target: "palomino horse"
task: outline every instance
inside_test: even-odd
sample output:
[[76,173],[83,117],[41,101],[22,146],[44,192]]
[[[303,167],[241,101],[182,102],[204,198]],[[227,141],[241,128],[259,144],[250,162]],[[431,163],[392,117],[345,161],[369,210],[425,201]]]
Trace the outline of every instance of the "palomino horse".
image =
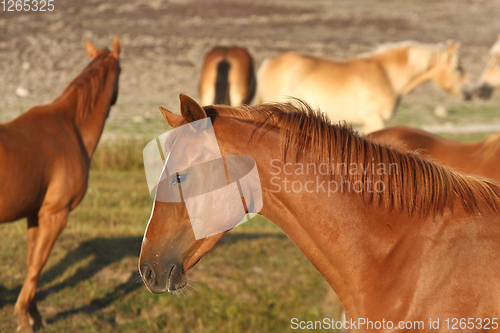
[[497,40],[490,50],[489,53],[490,57],[487,63],[486,67],[483,71],[477,83],[477,94],[479,98],[489,99],[494,91],[500,88],[500,33]]
[[69,212],[77,206],[86,193],[90,160],[99,140],[111,106],[116,102],[118,91],[120,40],[115,37],[113,44],[113,52],[106,49],[97,50],[87,39],[86,48],[93,61],[75,78],[58,98],[48,105],[34,107],[10,122],[0,125],[0,205],[0,222],[10,222],[27,216],[28,238],[27,264],[28,272],[15,306],[15,312],[19,321],[18,331],[33,332],[28,319],[32,319],[35,330],[43,325],[43,320],[37,309],[35,297],[37,281],[43,267],[58,236],[66,224]]
[[254,69],[253,60],[249,53],[246,49],[238,47],[227,47],[217,46],[210,51],[206,56],[203,66],[199,87],[199,93],[202,105],[223,104],[234,106],[238,106],[244,104],[249,104],[255,94],[256,84]]
[[[369,331],[371,327],[360,326],[361,318],[369,319],[378,327],[385,323],[386,331],[393,331],[404,325],[417,323],[429,331],[429,318],[440,319],[440,331],[447,331],[446,318],[451,328],[453,318],[478,318],[477,327],[484,327],[486,317],[490,323],[500,310],[500,189],[496,183],[455,173],[412,153],[404,153],[369,141],[345,127],[331,125],[325,116],[303,105],[300,109],[292,105],[274,104],[235,108],[223,106],[201,107],[188,97],[181,95],[181,117],[163,109],[164,117],[173,128],[210,116],[222,156],[247,155],[256,161],[262,189],[263,206],[260,213],[278,225],[314,265],[339,296],[347,315],[349,328],[359,331]],[[152,212],[144,237],[139,260],[139,270],[148,289],[156,294],[183,288],[187,282],[186,274],[223,236],[225,232],[196,240],[184,202],[164,202],[155,200]],[[190,142],[184,156],[189,161],[209,148],[202,135]],[[183,193],[182,182],[191,176],[182,170],[170,181],[159,186],[176,187]]]
[[347,60],[330,59],[289,51],[263,62],[257,74],[258,84],[256,98],[257,103],[272,101],[276,102],[285,101],[290,96],[301,99],[322,110],[333,120],[344,120],[350,123],[362,124],[365,132],[380,130],[394,115],[401,98],[423,82],[431,80],[446,91],[455,95],[463,95],[468,100],[473,94],[468,92],[468,79],[461,66],[458,55],[459,44],[450,41],[445,44],[423,44],[408,41],[399,43],[383,45],[373,52]]
[[396,127],[392,127],[371,133],[366,137],[380,143],[388,144],[403,150],[414,151],[444,166],[465,174],[478,175],[490,178],[500,182],[500,168],[497,167],[500,163],[500,133],[493,134],[481,142],[469,143],[447,139],[431,133],[418,129],[401,126]]

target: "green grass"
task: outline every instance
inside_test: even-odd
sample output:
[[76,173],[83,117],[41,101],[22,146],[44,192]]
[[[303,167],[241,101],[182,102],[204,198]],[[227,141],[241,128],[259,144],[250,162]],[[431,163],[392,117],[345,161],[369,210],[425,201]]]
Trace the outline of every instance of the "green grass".
[[[91,169],[94,171],[144,171],[143,154],[143,149],[150,140],[137,140],[129,138],[120,138],[116,140],[101,142],[94,153],[91,162]],[[153,140],[154,136],[150,138]]]
[[[49,325],[42,332],[290,332],[290,319],[295,317],[305,320],[317,320],[323,316],[339,318],[338,309],[333,311],[323,305],[327,300],[327,286],[320,275],[301,253],[275,225],[259,216],[230,232],[187,274],[189,282],[198,290],[190,289],[186,296],[169,294],[153,295],[138,281],[137,262],[143,233],[150,214],[152,200],[149,196],[143,171],[91,171],[88,193],[77,209],[71,213],[68,224],[56,243],[38,284],[37,295],[39,308]],[[0,273],[0,331],[13,332],[17,326],[13,314],[13,307],[25,275],[26,233],[24,220],[0,226],[4,241],[0,243],[0,255],[2,262]]]
[[387,124],[387,126],[396,126],[401,125],[413,127],[417,127],[433,125],[440,125],[448,123],[455,125],[460,125],[488,123],[495,122],[500,123],[500,107],[493,105],[480,105],[473,103],[465,103],[467,102],[453,104],[446,107],[447,112],[447,116],[443,118],[435,116],[434,112],[436,105],[426,104],[408,104],[403,102],[399,107],[395,116]]

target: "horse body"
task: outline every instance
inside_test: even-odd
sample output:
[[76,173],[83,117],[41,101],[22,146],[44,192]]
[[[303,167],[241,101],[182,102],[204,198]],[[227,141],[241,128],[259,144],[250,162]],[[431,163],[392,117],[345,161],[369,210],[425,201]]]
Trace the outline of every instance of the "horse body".
[[[299,208],[289,215],[279,210],[289,207],[289,198],[276,196],[264,197],[264,203],[287,202],[279,206],[265,205],[261,213],[279,226],[315,266],[339,296],[347,315],[348,319],[368,318],[372,321],[425,321],[427,326],[427,318],[441,318],[441,322],[447,318],[491,317],[499,310],[497,293],[484,296],[484,290],[499,290],[500,282],[498,275],[500,267],[496,262],[495,255],[500,249],[498,245],[499,230],[497,226],[490,228],[492,222],[498,223],[498,216],[477,219],[465,217],[464,212],[446,212],[444,217],[421,220],[417,217],[409,219],[406,213],[382,214],[359,207],[365,204],[361,200],[350,198],[323,200],[318,196],[313,197],[309,195],[293,198],[299,202],[316,202],[310,209]],[[471,252],[470,248],[475,239],[482,239],[480,247]],[[458,233],[455,229],[458,223],[466,225]],[[307,181],[291,177],[290,182]],[[479,282],[476,273],[479,271],[482,276]],[[470,281],[478,281],[476,286]],[[488,252],[487,256],[482,255],[484,251]],[[366,328],[359,331],[372,331]]]
[[202,105],[221,104],[236,106],[244,104],[249,104],[254,95],[256,83],[252,58],[246,49],[238,47],[225,47],[219,46],[213,48],[206,56],[203,66],[199,87],[199,92]]
[[369,132],[383,128],[385,123],[392,118],[401,98],[425,81],[432,80],[443,89],[455,95],[464,94],[468,99],[470,95],[466,88],[468,80],[459,63],[457,52],[459,45],[455,43],[432,45],[419,44],[414,42],[403,42],[382,47],[374,52],[347,60],[341,60],[312,56],[290,51],[267,60],[262,64],[258,72],[257,102],[285,102],[290,96],[303,100],[327,113],[332,120],[344,120],[348,122],[363,124],[364,131]]
[[115,38],[112,52],[106,49],[98,51],[87,40],[87,50],[93,59],[87,67],[52,104],[32,108],[17,118],[0,126],[0,172],[0,223],[28,217],[28,253],[27,257],[28,273],[15,306],[15,311],[19,321],[18,331],[33,332],[29,323],[28,314],[33,321],[34,328],[38,328],[44,324],[36,306],[35,294],[37,281],[41,271],[59,234],[65,226],[69,212],[77,206],[86,192],[90,160],[98,142],[111,105],[115,103],[118,94],[119,60],[120,45],[119,40]]
[[368,138],[375,141],[393,146],[406,151],[415,151],[424,156],[438,163],[455,171],[465,174],[477,175],[490,178],[500,182],[500,171],[498,167],[500,152],[500,134],[493,134],[484,140],[473,143],[462,142],[444,138],[434,134],[418,129],[401,126],[387,128],[376,132],[368,134]]
[[[66,207],[74,208],[82,198],[86,190],[89,159],[78,135],[75,131],[70,121],[63,121],[47,107],[37,107],[28,111],[18,118],[6,124],[0,125],[0,168],[7,171],[0,174],[0,181],[4,190],[0,194],[0,214],[1,222],[13,221],[28,215],[37,215],[43,203],[53,199],[46,196],[53,191],[58,196],[54,199],[59,209]],[[56,183],[59,188],[52,190]],[[11,166],[23,166],[16,169]]]
[[[498,260],[500,228],[500,188],[494,183],[456,174],[411,153],[404,153],[376,144],[356,135],[347,128],[329,125],[322,116],[313,112],[294,112],[293,107],[284,105],[258,106],[251,109],[236,109],[219,106],[201,108],[182,96],[182,117],[164,111],[164,116],[171,125],[185,124],[189,120],[211,117],[222,155],[248,155],[256,161],[261,182],[264,205],[260,213],[278,225],[308,258],[337,293],[347,314],[348,322],[366,318],[372,321],[392,321],[395,326],[384,330],[393,332],[400,321],[423,321],[425,326],[420,331],[431,331],[428,318],[441,319],[440,331],[448,331],[443,322],[448,318],[494,318],[500,309],[500,264]],[[184,203],[155,202],[152,214],[145,233],[139,261],[139,269],[147,287],[156,293],[182,288],[187,283],[185,272],[215,245],[224,233],[195,240]],[[392,174],[365,173],[306,173],[304,168],[319,167],[333,162],[353,165],[357,163],[393,165],[398,171]],[[370,180],[383,182],[387,188],[382,192],[347,189],[348,185]],[[193,140],[185,153],[193,157],[198,146],[203,147],[203,140]],[[284,177],[292,184],[302,184],[301,191],[286,188]],[[331,181],[347,187],[328,192]],[[369,327],[349,327],[353,331],[372,331]]]
[[489,99],[492,95],[494,91],[500,89],[500,33],[497,40],[491,48],[489,52],[490,57],[485,68],[481,74],[478,80],[476,93],[480,98]]
[[[271,101],[284,102],[291,96],[304,100],[314,107],[325,111],[331,119],[363,124],[375,128],[383,127],[383,123],[391,119],[394,111],[397,106],[397,95],[380,63],[369,59],[342,61],[314,57],[290,51],[280,55],[263,64],[258,73],[259,86],[257,96],[258,103]],[[369,82],[363,79],[368,76],[373,77],[379,82]],[[383,104],[385,108],[378,108]],[[335,78],[343,78],[336,81]]]

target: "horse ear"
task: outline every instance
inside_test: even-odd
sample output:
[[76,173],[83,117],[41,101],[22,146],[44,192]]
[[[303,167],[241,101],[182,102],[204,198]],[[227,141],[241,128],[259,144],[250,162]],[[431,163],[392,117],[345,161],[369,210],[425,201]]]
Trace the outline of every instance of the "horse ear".
[[98,53],[95,47],[90,41],[91,40],[87,38],[86,43],[86,50],[89,55],[93,58],[95,58],[96,57]]
[[448,40],[446,43],[446,44],[449,54],[453,54],[454,53],[460,48],[461,44],[459,42],[455,42],[452,40]]
[[179,126],[184,122],[184,118],[182,116],[175,114],[168,110],[160,106],[159,108],[162,114],[165,119],[173,129]]
[[112,45],[113,50],[112,52],[113,56],[118,60],[119,59],[119,55],[121,51],[121,46],[119,38],[115,36]]
[[187,122],[191,122],[202,119],[207,118],[207,116],[204,110],[198,103],[188,96],[181,93],[179,96],[181,104],[181,113],[184,118]]

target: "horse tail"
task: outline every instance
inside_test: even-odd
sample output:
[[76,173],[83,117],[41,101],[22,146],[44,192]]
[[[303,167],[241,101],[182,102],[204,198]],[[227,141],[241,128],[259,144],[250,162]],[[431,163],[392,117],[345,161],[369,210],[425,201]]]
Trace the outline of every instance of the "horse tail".
[[250,63],[247,83],[248,85],[248,93],[247,97],[244,102],[244,104],[250,104],[256,93],[256,88],[257,82],[254,68],[253,61]]
[[217,73],[215,87],[215,99],[214,104],[223,104],[230,105],[229,96],[229,83],[228,78],[231,65],[228,61],[224,59],[218,63],[217,68]]

